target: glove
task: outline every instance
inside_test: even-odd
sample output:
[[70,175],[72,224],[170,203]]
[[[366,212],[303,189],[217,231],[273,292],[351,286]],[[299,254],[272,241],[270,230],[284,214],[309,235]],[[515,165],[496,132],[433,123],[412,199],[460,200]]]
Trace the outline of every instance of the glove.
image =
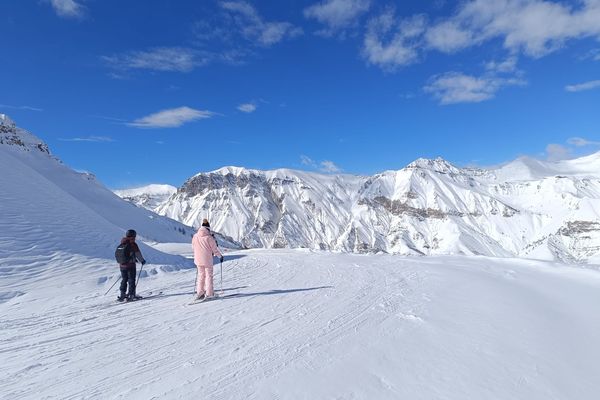
[[221,264],[222,263],[224,259],[224,256],[221,256],[220,259]]
[[141,262],[142,266],[143,266],[147,263],[146,260],[144,260]]

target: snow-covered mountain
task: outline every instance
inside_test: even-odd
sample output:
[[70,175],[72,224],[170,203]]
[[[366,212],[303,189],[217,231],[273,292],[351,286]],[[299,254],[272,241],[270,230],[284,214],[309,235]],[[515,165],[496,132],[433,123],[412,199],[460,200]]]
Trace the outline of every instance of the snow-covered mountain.
[[[186,399],[201,396],[212,399],[331,398],[358,399],[563,399],[596,400],[600,391],[597,333],[600,328],[600,275],[597,268],[576,268],[551,262],[483,257],[440,256],[420,258],[383,254],[369,255],[286,249],[228,251],[214,278],[218,298],[201,304],[190,304],[197,275],[190,260],[189,227],[122,201],[88,174],[76,173],[51,156],[47,146],[38,138],[16,127],[8,118],[0,115],[0,350],[0,399]],[[564,164],[572,174],[555,176],[537,168],[535,179],[524,180],[508,167],[496,170],[460,170],[441,160],[419,160],[401,171],[391,171],[370,178],[322,175],[283,170],[266,172],[229,168],[194,177],[168,201],[205,199],[206,208],[194,211],[198,219],[204,214],[224,228],[246,232],[248,222],[257,227],[244,235],[259,245],[300,246],[304,243],[338,244],[341,249],[367,251],[371,242],[360,242],[373,235],[376,245],[419,252],[418,246],[443,230],[459,229],[454,246],[479,248],[500,230],[510,233],[507,245],[518,236],[517,222],[533,232],[556,232],[531,250],[548,249],[549,254],[596,254],[598,225],[588,216],[597,215],[598,181],[585,170],[596,158]],[[113,301],[120,273],[112,257],[116,242],[127,228],[137,228],[148,264],[137,289],[146,299],[126,304]],[[490,239],[489,249],[498,249],[500,240]],[[403,237],[401,223],[413,229]],[[518,170],[525,174],[533,173],[521,164]],[[424,235],[413,240],[412,231]],[[347,234],[350,223],[355,236]]]
[[382,252],[425,255],[444,254],[468,254],[496,256],[513,256],[570,262],[600,261],[600,152],[578,159],[556,162],[546,162],[524,157],[495,169],[459,168],[442,159],[418,159],[401,170],[384,172],[374,176],[328,175],[283,169],[271,171],[263,171],[234,167],[227,167],[193,176],[166,201],[153,208],[160,214],[197,227],[202,218],[209,217],[212,227],[248,247],[283,248],[305,248],[357,252]]
[[[0,114],[0,185],[2,189],[0,201],[0,272],[2,276],[0,287],[0,302],[7,297],[27,278],[43,279],[54,274],[69,271],[90,271],[80,263],[85,262],[90,268],[109,268],[114,271],[114,249],[126,230],[132,228],[137,230],[141,242],[176,242],[189,243],[193,230],[181,223],[135,206],[121,199],[101,184],[91,174],[75,172],[51,155],[47,145],[36,136],[18,127],[6,115]],[[152,265],[163,263],[171,265],[189,266],[190,262],[184,258],[163,253],[141,243],[142,252]],[[49,264],[60,265],[60,271],[44,267]]]
[[164,184],[152,184],[145,186],[136,188],[120,190],[114,190],[114,193],[120,197],[140,207],[155,211],[156,207],[165,202],[170,197],[177,192],[177,188],[173,186]]

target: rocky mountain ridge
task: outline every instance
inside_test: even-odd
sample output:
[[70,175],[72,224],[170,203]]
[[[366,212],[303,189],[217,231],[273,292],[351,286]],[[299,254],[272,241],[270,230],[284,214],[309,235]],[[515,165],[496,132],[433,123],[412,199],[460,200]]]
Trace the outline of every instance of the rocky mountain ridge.
[[329,175],[283,169],[271,171],[263,171],[234,167],[225,167],[215,171],[197,174],[189,179],[167,200],[157,205],[153,211],[196,227],[203,218],[209,218],[214,229],[229,236],[246,247],[289,247],[354,252],[380,252],[421,255],[440,254],[462,254],[561,260],[575,263],[600,261],[600,168],[600,152],[586,157],[552,163],[533,159],[521,158],[498,168],[460,168],[443,159],[418,159],[400,170],[383,172],[373,176]]

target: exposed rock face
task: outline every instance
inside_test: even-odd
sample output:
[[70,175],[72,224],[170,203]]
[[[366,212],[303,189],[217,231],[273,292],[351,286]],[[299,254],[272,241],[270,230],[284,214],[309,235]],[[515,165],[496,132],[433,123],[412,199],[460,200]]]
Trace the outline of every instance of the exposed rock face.
[[17,147],[24,151],[31,151],[31,150],[43,152],[49,155],[50,153],[47,145],[37,137],[22,129],[17,127],[15,123],[5,114],[0,114],[0,145],[4,144],[5,145]]
[[120,190],[114,190],[114,193],[120,197],[136,205],[136,206],[145,208],[154,211],[161,204],[168,200],[173,194],[177,192],[177,188],[169,185],[160,185],[154,184],[146,186],[132,189]]
[[498,256],[512,256],[580,262],[600,256],[598,229],[600,204],[600,153],[581,159],[557,163],[550,163],[521,159],[496,170],[469,168],[461,169],[440,158],[434,160],[420,159],[397,171],[389,171],[369,177],[342,175],[326,175],[289,170],[261,171],[230,167],[193,176],[167,200],[153,209],[158,213],[198,227],[202,218],[209,218],[213,227],[247,247],[285,247],[357,252],[383,252],[424,255],[435,254],[476,254]]

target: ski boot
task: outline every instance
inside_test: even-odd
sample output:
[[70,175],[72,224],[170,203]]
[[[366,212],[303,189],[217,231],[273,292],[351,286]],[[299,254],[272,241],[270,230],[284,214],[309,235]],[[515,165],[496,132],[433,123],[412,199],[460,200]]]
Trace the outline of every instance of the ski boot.
[[199,301],[197,302],[203,301],[207,298],[206,297],[204,293],[200,294],[199,294],[195,297],[194,301]]
[[128,294],[127,301],[135,301],[139,300],[143,298],[142,296],[139,296],[134,293]]

